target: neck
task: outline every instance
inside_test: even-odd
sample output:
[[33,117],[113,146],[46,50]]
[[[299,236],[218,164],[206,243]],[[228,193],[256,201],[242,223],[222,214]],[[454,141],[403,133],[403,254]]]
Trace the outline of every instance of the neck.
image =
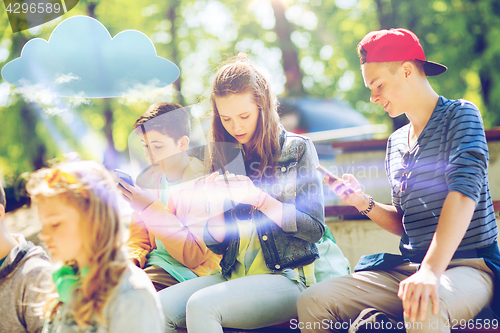
[[0,259],[1,259],[7,256],[11,251],[11,250],[19,244],[6,229],[3,223],[3,221],[0,221]]
[[82,268],[89,266],[89,258],[83,253],[82,253],[74,260],[76,261],[80,271],[81,271]]
[[419,85],[414,89],[420,93],[414,95],[414,97],[406,114],[411,123],[413,130],[414,135],[418,137],[425,127],[431,116],[435,108],[439,98],[439,96],[432,88],[426,78],[417,84]]
[[190,162],[189,157],[185,153],[178,163],[175,163],[175,168],[174,166],[170,167],[164,167],[163,170],[166,178],[168,182],[173,182],[178,180],[182,178],[183,175],[185,170],[188,166]]

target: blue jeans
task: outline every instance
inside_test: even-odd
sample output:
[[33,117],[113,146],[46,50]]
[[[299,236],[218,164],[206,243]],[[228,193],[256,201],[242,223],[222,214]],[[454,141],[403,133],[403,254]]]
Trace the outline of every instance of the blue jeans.
[[164,289],[158,293],[162,304],[167,323],[167,332],[177,332],[177,327],[187,327],[189,333],[208,333],[223,332],[222,327],[226,327],[242,329],[253,329],[281,323],[297,317],[296,301],[304,287],[280,274],[265,274],[248,276],[228,281],[220,274],[195,278]]

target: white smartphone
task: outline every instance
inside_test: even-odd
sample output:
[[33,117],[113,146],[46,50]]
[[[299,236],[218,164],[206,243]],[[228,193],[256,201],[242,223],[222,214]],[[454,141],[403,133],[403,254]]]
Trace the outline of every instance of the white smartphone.
[[218,181],[222,180],[226,180],[230,181],[237,180],[237,178],[235,174],[231,174],[232,173],[228,174],[222,174],[216,177],[215,180]]

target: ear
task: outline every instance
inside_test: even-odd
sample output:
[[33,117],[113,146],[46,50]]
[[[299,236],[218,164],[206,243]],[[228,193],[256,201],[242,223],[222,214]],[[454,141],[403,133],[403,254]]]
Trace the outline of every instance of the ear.
[[178,144],[181,151],[183,152],[187,150],[189,145],[189,138],[187,136],[183,136],[178,140]]
[[403,72],[403,73],[406,79],[410,79],[415,73],[416,69],[413,63],[409,62],[410,61],[406,61],[401,65]]
[[2,204],[0,204],[0,223],[2,223],[4,219],[5,215],[5,206]]

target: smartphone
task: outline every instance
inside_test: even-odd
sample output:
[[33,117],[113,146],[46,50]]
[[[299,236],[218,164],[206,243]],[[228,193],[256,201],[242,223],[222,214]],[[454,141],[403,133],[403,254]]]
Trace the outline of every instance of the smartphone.
[[329,176],[329,184],[330,184],[336,181],[336,180],[340,180],[341,178],[331,172],[324,167],[320,165],[319,164],[316,168],[317,170],[325,176]]
[[[325,176],[327,176],[329,177],[328,184],[329,185],[336,181],[337,180],[342,180],[342,179],[328,170],[324,167],[320,165],[319,164],[316,168],[317,170]],[[351,189],[349,189],[345,192],[348,194],[354,193],[355,192]]]
[[117,169],[115,169],[114,172],[117,178],[123,179],[125,182],[132,186],[134,186],[134,183],[132,177],[128,174],[121,170]]
[[237,178],[235,174],[231,174],[232,173],[228,174],[224,174],[220,175],[215,178],[215,181],[225,180],[227,179],[228,181],[237,180]]

